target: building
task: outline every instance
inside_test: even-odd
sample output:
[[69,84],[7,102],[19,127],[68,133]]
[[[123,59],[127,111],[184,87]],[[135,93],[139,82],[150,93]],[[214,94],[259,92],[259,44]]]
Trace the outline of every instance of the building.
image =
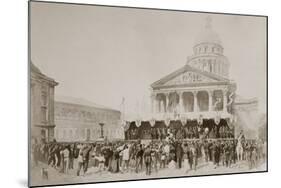
[[124,131],[121,125],[121,119],[120,121],[121,114],[119,111],[108,108],[98,105],[92,103],[87,101],[83,101],[78,99],[70,98],[63,97],[60,101],[55,101],[55,121],[56,125],[55,132],[55,137],[57,141],[62,142],[87,141],[95,141],[101,139],[113,140],[120,139],[124,139]]
[[166,117],[172,118],[176,115],[182,118],[188,118],[195,119],[200,116],[209,119],[218,116],[221,118],[230,118],[231,116],[236,88],[236,83],[229,78],[229,71],[230,63],[223,53],[224,48],[218,35],[212,28],[210,19],[208,20],[206,26],[195,41],[193,48],[193,55],[189,57],[185,65],[177,70],[155,82],[151,86],[152,90],[151,101],[153,113],[157,120]]
[[35,138],[39,141],[44,141],[48,142],[53,140],[54,136],[54,130],[55,126],[54,117],[54,98],[55,86],[59,85],[55,80],[45,75],[31,62],[30,68],[31,84],[30,93],[31,101],[30,99],[31,107],[31,138]]
[[[243,99],[236,95],[236,83],[229,78],[229,74],[230,64],[227,57],[224,54],[223,44],[218,35],[213,29],[211,24],[211,20],[208,16],[205,26],[199,34],[194,43],[193,50],[193,54],[189,56],[187,62],[183,66],[166,76],[151,84],[151,104],[152,120],[146,120],[131,122],[129,126],[125,126],[126,133],[126,137],[135,139],[139,135],[143,135],[142,138],[152,138],[149,132],[155,129],[156,135],[162,135],[165,126],[174,128],[181,131],[175,131],[173,135],[182,133],[187,126],[195,126],[199,127],[203,125],[204,129],[213,130],[220,132],[233,131],[230,135],[234,137],[238,131],[246,129],[250,131],[249,124],[254,125],[254,121],[249,119],[257,115],[257,105],[258,103],[256,99]],[[250,113],[251,117],[245,118]],[[137,130],[138,127],[144,130]],[[219,135],[227,135],[225,134],[216,134]],[[189,134],[187,129],[186,133]],[[181,126],[185,127],[184,129]]]

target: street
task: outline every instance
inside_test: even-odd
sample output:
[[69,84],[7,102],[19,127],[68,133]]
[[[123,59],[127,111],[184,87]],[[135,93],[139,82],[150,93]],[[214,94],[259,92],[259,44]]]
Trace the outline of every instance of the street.
[[240,173],[247,172],[251,172],[262,171],[266,170],[265,163],[261,164],[256,168],[250,169],[246,162],[247,161],[241,161],[229,167],[222,166],[215,167],[212,162],[206,163],[202,162],[198,164],[197,170],[187,170],[183,168],[179,169],[172,169],[173,171],[171,173],[171,169],[167,168],[158,170],[158,172],[152,171],[151,175],[149,176],[145,174],[145,169],[138,173],[136,173],[132,170],[128,172],[113,173],[106,171],[99,172],[96,167],[90,167],[87,172],[87,173],[80,176],[76,176],[76,165],[74,165],[74,169],[70,170],[67,174],[60,173],[56,170],[52,168],[48,167],[48,180],[42,179],[41,174],[41,169],[42,167],[46,168],[47,166],[41,163],[36,167],[32,171],[32,179],[37,181],[32,182],[33,185],[42,184],[40,185],[59,184],[86,183],[87,182],[98,182],[128,180],[143,179],[172,177],[189,176],[207,175],[214,174]]

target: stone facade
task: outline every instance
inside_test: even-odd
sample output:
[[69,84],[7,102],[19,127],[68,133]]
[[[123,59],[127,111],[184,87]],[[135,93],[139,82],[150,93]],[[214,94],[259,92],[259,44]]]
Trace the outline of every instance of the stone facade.
[[[112,140],[119,139],[124,139],[124,132],[121,126],[121,119],[120,121],[121,114],[119,111],[95,106],[76,104],[65,102],[55,101],[55,121],[56,125],[55,132],[55,137],[57,141],[62,142],[87,141],[93,141],[101,139],[101,134],[104,139]],[[101,123],[103,124],[103,128],[101,128]]]
[[53,80],[55,79],[50,78],[45,75],[31,62],[30,68],[31,72],[30,71],[31,80],[30,93],[31,101],[30,99],[31,107],[31,134],[31,138],[34,139],[36,138],[39,141],[44,141],[48,142],[53,140],[54,136],[54,129],[55,125],[54,118],[54,98],[55,86],[59,84]]

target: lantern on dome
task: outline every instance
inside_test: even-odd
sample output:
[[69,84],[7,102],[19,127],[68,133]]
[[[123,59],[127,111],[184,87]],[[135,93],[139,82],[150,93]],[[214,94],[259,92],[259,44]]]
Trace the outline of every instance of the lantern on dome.
[[170,118],[166,118],[164,122],[167,127],[169,127],[170,123]]
[[149,122],[152,128],[153,126],[154,128],[155,123],[156,123],[155,119],[152,118]]

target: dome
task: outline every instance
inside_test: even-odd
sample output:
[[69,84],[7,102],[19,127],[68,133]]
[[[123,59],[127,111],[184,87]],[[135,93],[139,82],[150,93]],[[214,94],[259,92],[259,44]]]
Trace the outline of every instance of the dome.
[[221,41],[217,33],[212,29],[211,22],[211,18],[209,17],[207,17],[206,22],[206,24],[204,28],[199,34],[195,41],[195,44],[193,45],[197,45],[203,43],[212,43],[222,45],[221,42]]

